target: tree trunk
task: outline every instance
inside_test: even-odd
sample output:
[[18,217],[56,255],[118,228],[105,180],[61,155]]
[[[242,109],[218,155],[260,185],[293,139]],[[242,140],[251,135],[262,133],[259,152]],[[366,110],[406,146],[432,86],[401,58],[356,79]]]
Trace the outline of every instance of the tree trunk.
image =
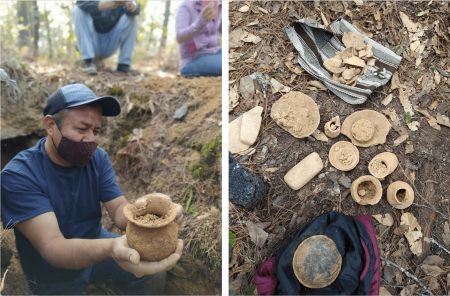
[[33,52],[33,56],[36,57],[38,56],[39,42],[39,34],[40,20],[40,16],[37,4],[37,1],[33,1],[33,19],[32,17],[34,24],[33,37],[33,46],[34,44]]
[[164,49],[166,47],[167,33],[169,20],[170,14],[170,5],[171,1],[166,1],[166,5],[164,17],[163,27],[163,31],[160,43],[159,53],[161,53]]
[[66,41],[67,51],[67,56],[68,60],[71,60],[74,56],[74,51],[76,46],[75,39],[75,35],[73,27],[72,14],[73,4],[70,0],[70,2],[65,2],[68,3],[61,6],[65,11],[67,15],[67,18],[68,22],[67,22],[69,30],[69,39],[68,37]]
[[29,38],[28,17],[27,2],[23,1],[18,1],[17,4],[18,20],[18,24],[23,26],[26,27],[19,31],[19,49],[23,47],[27,47],[29,46],[29,42],[30,36]]
[[47,33],[47,39],[49,47],[49,58],[52,59],[53,57],[53,46],[52,41],[51,34],[48,17],[49,17],[49,15],[48,11],[46,7],[46,2],[44,2],[44,6],[45,22]]

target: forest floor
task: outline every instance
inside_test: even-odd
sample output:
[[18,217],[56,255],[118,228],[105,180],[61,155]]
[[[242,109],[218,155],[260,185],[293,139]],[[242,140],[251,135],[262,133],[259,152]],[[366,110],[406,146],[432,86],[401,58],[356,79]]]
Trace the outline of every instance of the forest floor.
[[[24,70],[11,69],[6,61],[2,66],[12,78],[17,80],[21,94],[21,100],[32,100],[33,104],[22,101],[23,106],[35,106],[37,114],[42,114],[42,108],[48,95],[64,85],[74,83],[84,83],[98,95],[112,94],[121,102],[122,110],[120,117],[104,118],[103,129],[99,146],[108,152],[116,172],[118,181],[127,199],[131,202],[147,193],[160,192],[169,195],[174,202],[183,204],[185,209],[184,219],[179,229],[179,237],[184,240],[183,254],[177,265],[168,273],[165,294],[218,294],[221,290],[221,126],[221,77],[186,79],[178,76],[176,66],[171,69],[158,67],[157,63],[135,64],[142,74],[123,74],[115,72],[115,67],[106,65],[96,76],[87,76],[75,65],[62,62],[37,62],[30,59],[19,60]],[[2,232],[2,247],[11,250],[12,258],[2,262],[2,275],[8,267],[3,294],[30,295],[26,278],[21,268],[14,242],[14,231]],[[120,288],[109,283],[98,283],[86,287],[84,294],[121,294]],[[116,228],[103,208],[102,226],[120,235],[120,230]],[[184,105],[188,108],[186,115],[180,120],[174,119],[174,112]],[[9,94],[2,82],[2,102],[13,105],[20,103],[5,99]],[[9,116],[9,122],[21,120],[22,114],[18,112],[13,116]],[[34,133],[43,136],[43,131]]]
[[[237,1],[230,3],[230,33],[241,29],[262,39],[256,44],[250,42],[258,39],[251,36],[230,50],[230,80],[230,121],[256,106],[264,106],[261,128],[254,154],[245,156],[234,153],[235,158],[264,181],[266,192],[261,203],[253,209],[245,210],[230,203],[230,231],[236,235],[230,266],[230,294],[248,294],[257,293],[253,284],[257,268],[263,262],[275,256],[277,250],[291,239],[297,231],[320,215],[333,210],[351,216],[370,214],[392,215],[393,220],[386,226],[372,218],[372,223],[376,232],[381,256],[397,264],[415,276],[436,295],[447,295],[450,290],[450,254],[435,244],[431,244],[423,238],[432,238],[445,248],[450,245],[448,221],[450,216],[450,154],[448,149],[450,128],[443,125],[429,124],[428,119],[416,111],[410,120],[420,122],[419,130],[413,131],[406,126],[407,116],[398,96],[405,95],[413,106],[423,106],[434,119],[439,114],[449,116],[450,90],[450,23],[449,2],[395,2],[337,1],[324,2],[266,1],[259,2]],[[385,86],[378,88],[364,104],[351,106],[329,91],[320,90],[307,84],[316,79],[296,64],[298,54],[282,28],[298,19],[307,18],[331,23],[341,17],[353,24],[365,28],[367,36],[403,57],[398,70],[399,84],[397,88],[389,81]],[[359,149],[360,161],[354,169],[347,172],[337,171],[328,161],[329,148],[338,141],[349,141],[343,134],[324,143],[312,137],[298,139],[277,125],[270,115],[271,107],[283,94],[269,89],[266,100],[258,91],[252,99],[246,100],[239,93],[239,79],[256,72],[266,74],[294,91],[300,91],[310,96],[319,105],[320,115],[319,131],[324,131],[324,123],[339,115],[341,124],[348,115],[367,108],[387,115],[394,109],[399,118],[398,122],[387,116],[394,128],[390,130],[385,144]],[[393,152],[398,157],[399,167],[382,182],[383,194],[381,201],[374,206],[361,206],[352,200],[348,183],[339,183],[339,179],[353,181],[363,175],[369,175],[367,164],[376,155],[384,151]],[[312,152],[318,152],[324,164],[324,169],[300,190],[294,191],[282,181],[286,172]],[[393,295],[407,295],[424,293],[417,282],[398,269],[381,261],[381,286]],[[393,181],[405,181],[413,187],[415,195],[414,204],[405,210],[393,209],[386,200],[386,189]],[[400,227],[402,213],[410,213],[417,219],[422,237],[423,250],[414,255]],[[419,27],[418,43],[413,44],[400,16],[404,14]],[[267,239],[261,248],[256,245],[257,235],[249,233],[248,222],[253,222],[267,235],[259,236]],[[393,143],[402,134],[409,135],[406,141],[397,146]],[[393,94],[393,100],[385,107],[380,101]],[[418,45],[421,49],[411,48]]]

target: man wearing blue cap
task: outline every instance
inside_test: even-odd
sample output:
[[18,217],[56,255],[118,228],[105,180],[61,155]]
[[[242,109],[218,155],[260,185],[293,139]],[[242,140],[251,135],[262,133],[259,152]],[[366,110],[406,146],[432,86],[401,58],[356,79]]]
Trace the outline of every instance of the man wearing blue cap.
[[138,26],[137,15],[140,15],[140,5],[134,1],[106,1],[77,1],[75,8],[73,10],[73,18],[76,37],[77,35],[77,46],[81,54],[83,60],[82,67],[85,73],[91,75],[97,74],[97,68],[94,57],[106,58],[111,57],[120,47],[119,63],[116,71],[128,73],[129,72],[138,72],[136,68],[131,67],[132,57],[137,36]]
[[[63,87],[50,96],[44,109],[44,125],[49,137],[39,140],[35,146],[16,155],[1,172],[1,213],[3,225],[15,225],[16,244],[22,267],[26,274],[33,294],[52,294],[69,295],[82,294],[84,286],[91,280],[115,279],[125,281],[124,294],[162,294],[167,271],[176,264],[182,253],[183,243],[180,239],[176,251],[167,258],[159,262],[141,261],[139,254],[128,246],[126,236],[119,236],[109,232],[101,226],[101,202],[105,207],[112,220],[119,229],[125,230],[127,221],[122,210],[127,202],[117,182],[113,168],[105,151],[97,147],[101,130],[102,116],[117,116],[120,112],[120,103],[112,96],[97,97],[87,86],[80,84],[74,84]],[[178,205],[177,212],[178,223],[182,218],[183,208]],[[134,205],[140,206],[145,202],[139,198]]]

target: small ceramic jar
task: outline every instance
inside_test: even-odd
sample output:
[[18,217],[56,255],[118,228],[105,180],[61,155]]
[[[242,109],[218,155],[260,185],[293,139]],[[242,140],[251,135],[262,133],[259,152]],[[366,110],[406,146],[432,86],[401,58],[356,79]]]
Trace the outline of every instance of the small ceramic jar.
[[408,207],[413,203],[414,199],[414,191],[410,185],[401,181],[397,181],[390,184],[387,190],[387,199],[390,205],[397,209],[404,209]]
[[351,188],[351,195],[355,202],[361,205],[373,205],[377,204],[380,200],[382,196],[382,187],[380,181],[376,178],[372,176],[366,175],[367,176],[362,176],[357,179],[352,183]]
[[375,156],[370,162],[368,168],[370,173],[374,176],[380,180],[384,180],[385,177],[390,174],[397,168],[398,164],[398,160],[395,154],[388,152],[384,152]]
[[340,121],[339,116],[335,116],[337,117],[333,117],[330,121],[326,123],[324,127],[324,131],[327,136],[331,138],[336,138],[340,133],[341,132],[340,127]]

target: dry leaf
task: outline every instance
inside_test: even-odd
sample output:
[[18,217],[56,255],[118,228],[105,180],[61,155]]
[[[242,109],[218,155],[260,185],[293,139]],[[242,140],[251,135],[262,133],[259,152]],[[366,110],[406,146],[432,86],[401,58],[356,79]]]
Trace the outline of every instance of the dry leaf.
[[391,296],[392,294],[384,287],[380,287],[379,294],[381,296]]
[[408,123],[408,127],[409,127],[411,131],[417,131],[420,126],[420,123],[418,121],[415,121],[411,122],[409,125]]
[[268,237],[268,233],[266,232],[255,224],[249,221],[246,222],[247,229],[251,238],[252,241],[257,247],[262,248]]
[[236,83],[235,86],[229,90],[229,112],[231,112],[239,103],[237,87]]
[[229,35],[229,48],[235,48],[240,47],[244,44],[241,41],[248,33],[241,28],[236,28],[236,29],[232,31]]
[[325,16],[322,12],[320,12],[321,16],[323,22],[325,27],[326,27],[330,24],[329,23]]
[[400,102],[404,108],[405,114],[409,112],[410,116],[413,116],[414,114],[412,105],[410,101],[407,96],[406,92],[403,90],[403,86],[402,85],[399,89],[399,96]]
[[405,148],[405,154],[410,154],[414,152],[414,148],[412,142],[410,141],[408,141]]
[[310,81],[308,84],[317,88],[321,90],[327,91],[329,89],[326,86],[319,81],[315,80],[316,81]]
[[279,168],[266,168],[265,171],[268,172],[275,172],[279,170]]
[[395,147],[398,146],[406,140],[409,136],[409,134],[402,134],[404,135],[399,136],[394,142],[393,146]]
[[241,12],[248,12],[249,8],[249,6],[247,5],[242,6],[239,10]]
[[391,91],[396,89],[400,87],[400,81],[398,76],[398,72],[395,72],[392,76],[391,81],[391,85],[390,89]]
[[289,87],[285,86],[273,78],[272,77],[270,82],[271,84],[273,89],[273,93],[280,92],[289,92],[291,89]]
[[428,275],[436,278],[444,272],[442,269],[435,265],[422,264],[421,267],[422,270]]
[[435,100],[428,108],[431,110],[433,110],[438,106],[439,100]]
[[417,40],[415,41],[410,44],[410,48],[413,53],[416,49],[417,49],[420,44],[420,42],[421,41]]
[[268,11],[260,7],[258,7],[258,11],[259,10],[262,12],[266,14],[268,14]]
[[290,60],[289,60],[285,62],[286,67],[287,66],[289,70],[298,75],[299,75],[303,72],[302,68],[301,68],[298,66],[294,66],[291,62]]
[[442,115],[439,113],[437,113],[437,123],[441,125],[446,125],[444,126],[450,127],[450,121],[448,117],[444,115]]
[[261,38],[255,35],[248,33],[247,34],[247,35],[241,39],[242,41],[250,43],[258,44],[261,40]]
[[407,15],[402,12],[399,12],[401,20],[402,20],[404,27],[406,27],[408,31],[413,33],[418,31],[418,25],[411,21]]
[[247,26],[251,26],[259,24],[259,22],[260,21],[256,20],[255,21],[248,24],[247,25]]
[[372,215],[377,221],[384,225],[389,227],[393,225],[394,221],[393,217],[389,214],[385,214],[385,215],[384,219],[381,214],[376,214],[378,215]]
[[450,228],[448,222],[445,222],[444,227],[444,232],[442,236],[443,240],[445,245],[448,246],[450,245]]
[[[401,221],[400,225],[403,226],[407,228],[407,232],[405,233],[405,237],[406,237],[409,243],[411,252],[417,256],[421,255],[422,251],[422,242],[420,239],[422,236],[421,228],[417,221],[417,219],[410,213],[404,213],[401,217]],[[413,230],[417,228],[417,231]]]
[[439,85],[441,80],[440,75],[438,71],[435,71],[434,73],[434,77],[437,85]]

